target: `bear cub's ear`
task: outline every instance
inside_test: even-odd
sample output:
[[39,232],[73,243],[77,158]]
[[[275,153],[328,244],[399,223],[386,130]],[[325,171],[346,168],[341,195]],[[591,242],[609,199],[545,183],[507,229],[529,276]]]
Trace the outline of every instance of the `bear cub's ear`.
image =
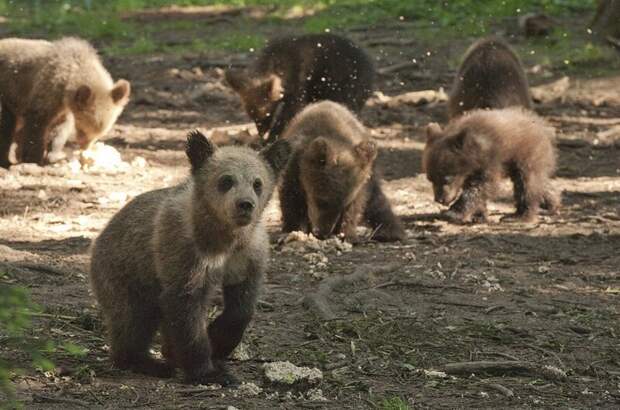
[[361,142],[355,146],[355,151],[357,155],[360,159],[364,165],[371,164],[376,158],[378,149],[377,145],[374,141],[368,140]]
[[288,162],[292,149],[290,143],[286,140],[280,139],[261,150],[260,155],[269,165],[272,169],[277,176],[284,169]]
[[432,122],[434,123],[429,123],[426,127],[426,129],[427,143],[431,143],[440,138],[443,136],[443,131],[441,127],[438,123]]
[[225,71],[224,77],[226,82],[232,89],[238,93],[240,93],[246,90],[251,87],[252,82],[248,74],[242,70],[230,69]]
[[207,159],[213,155],[217,148],[203,133],[198,130],[193,130],[188,133],[186,145],[186,153],[190,163],[192,174],[194,174],[203,166]]
[[129,100],[129,97],[131,92],[131,88],[130,83],[126,80],[120,78],[115,84],[111,92],[111,96],[114,102],[119,105],[126,105]]

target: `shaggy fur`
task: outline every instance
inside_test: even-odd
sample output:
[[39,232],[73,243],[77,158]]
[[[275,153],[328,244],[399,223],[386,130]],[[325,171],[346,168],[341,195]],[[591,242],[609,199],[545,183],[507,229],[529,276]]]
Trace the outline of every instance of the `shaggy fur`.
[[247,113],[255,123],[261,136],[269,131],[269,142],[279,137],[291,119],[307,105],[320,100],[330,100],[343,104],[355,112],[359,112],[373,91],[375,72],[371,59],[363,50],[348,39],[330,34],[312,34],[273,40],[262,52],[248,72],[230,70],[226,72],[226,80],[240,96]]
[[501,39],[494,37],[480,39],[470,47],[466,53],[453,85],[448,103],[448,113],[450,118],[454,118],[468,111],[476,109],[489,109],[504,108],[512,106],[532,107],[527,78],[519,58],[509,45]]
[[356,241],[356,228],[362,216],[376,232],[372,238],[382,241],[396,241],[404,238],[404,231],[399,219],[395,216],[387,199],[383,193],[374,166],[377,150],[376,144],[371,140],[368,132],[352,113],[342,106],[333,102],[325,101],[309,105],[295,117],[282,136],[284,140],[290,141],[294,148],[291,160],[285,172],[280,190],[280,199],[284,232],[299,230],[313,232],[321,238],[342,233],[350,241]]
[[427,142],[423,157],[423,166],[428,178],[433,184],[435,200],[445,205],[451,205],[447,216],[461,222],[483,221],[487,219],[486,201],[493,196],[497,182],[504,175],[513,181],[516,211],[513,217],[529,222],[537,221],[540,206],[555,212],[559,206],[559,195],[551,189],[550,178],[555,170],[556,158],[554,143],[555,130],[531,111],[515,107],[498,110],[474,110],[454,120],[443,130],[436,124],[430,124],[427,129]]
[[[187,153],[192,166],[192,175],[186,182],[174,187],[152,191],[138,196],[115,215],[93,245],[90,276],[93,290],[102,312],[110,339],[112,361],[116,366],[156,376],[171,376],[174,367],[181,367],[188,382],[229,384],[235,382],[234,377],[226,372],[220,361],[236,347],[252,317],[259,287],[268,259],[269,243],[266,231],[261,221],[261,215],[271,196],[279,170],[285,165],[290,149],[285,141],[278,142],[260,153],[241,147],[216,148],[200,133],[194,132],[189,135]],[[214,288],[223,284],[224,310],[210,325],[206,323]],[[158,328],[162,333],[165,364],[157,361],[148,354],[151,343]]]
[[[54,133],[53,128],[62,124],[67,115],[72,114],[77,128],[77,141],[84,149],[93,141],[106,134],[113,125],[127,103],[130,92],[130,84],[124,80],[114,82],[103,66],[96,52],[87,42],[74,38],[64,38],[53,42],[11,38],[0,40],[0,101],[2,105],[2,115],[0,119],[0,166],[6,167],[10,166],[9,155],[13,141],[17,145],[15,161],[44,164],[50,143],[59,133]],[[62,130],[59,142],[67,135]]]

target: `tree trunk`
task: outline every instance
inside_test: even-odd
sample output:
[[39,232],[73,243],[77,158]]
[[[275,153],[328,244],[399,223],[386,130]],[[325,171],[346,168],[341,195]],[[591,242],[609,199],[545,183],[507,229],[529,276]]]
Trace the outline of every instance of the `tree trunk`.
[[596,13],[590,26],[595,35],[601,38],[605,38],[612,37],[617,39],[620,38],[620,0],[599,0]]

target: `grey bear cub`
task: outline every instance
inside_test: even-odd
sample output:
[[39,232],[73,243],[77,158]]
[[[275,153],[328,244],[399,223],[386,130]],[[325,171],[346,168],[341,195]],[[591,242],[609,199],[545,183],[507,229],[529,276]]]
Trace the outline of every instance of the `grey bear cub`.
[[[114,216],[93,245],[90,276],[93,290],[102,311],[111,344],[111,359],[117,367],[160,377],[171,377],[177,367],[183,369],[187,382],[229,384],[237,382],[226,370],[221,361],[237,346],[253,315],[258,290],[268,260],[269,240],[260,217],[272,194],[280,171],[286,164],[290,151],[289,143],[281,140],[258,153],[246,147],[216,147],[201,132],[193,131],[188,136],[186,153],[191,164],[191,177],[180,185],[148,192],[136,197]],[[213,291],[220,283],[223,287],[224,307],[222,312],[211,324],[206,321]],[[151,342],[158,328],[162,336],[165,363],[156,360],[149,353]]]

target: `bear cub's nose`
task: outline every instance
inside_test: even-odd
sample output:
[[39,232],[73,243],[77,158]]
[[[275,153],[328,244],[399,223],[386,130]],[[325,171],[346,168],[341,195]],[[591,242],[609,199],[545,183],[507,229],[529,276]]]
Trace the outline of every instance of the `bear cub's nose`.
[[255,206],[254,202],[248,199],[242,199],[237,202],[237,209],[240,211],[244,213],[250,213],[254,210]]

